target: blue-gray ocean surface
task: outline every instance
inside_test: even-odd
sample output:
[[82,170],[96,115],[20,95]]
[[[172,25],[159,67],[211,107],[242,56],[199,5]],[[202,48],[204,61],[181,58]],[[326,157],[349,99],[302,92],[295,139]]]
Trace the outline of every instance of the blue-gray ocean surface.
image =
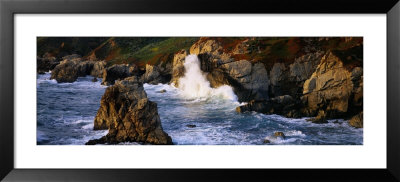
[[[212,96],[205,98],[190,99],[183,97],[179,89],[166,84],[152,85],[145,84],[144,87],[150,100],[157,103],[163,129],[172,137],[174,144],[183,145],[263,145],[266,138],[272,142],[268,144],[287,145],[363,145],[363,129],[357,129],[349,126],[347,121],[341,120],[332,120],[325,124],[316,124],[306,121],[306,118],[298,119],[287,118],[276,115],[266,115],[254,112],[238,114],[234,109],[241,104],[236,101],[217,96]],[[100,101],[106,87],[101,85],[101,79],[96,82],[92,82],[93,77],[79,78],[75,83],[63,83],[59,84],[54,80],[50,80],[50,72],[43,75],[37,75],[37,145],[81,145],[91,139],[99,138],[107,134],[107,130],[93,131],[93,121],[100,105]],[[286,139],[272,137],[277,130],[285,133]],[[160,94],[159,90],[167,90]],[[186,125],[196,125],[190,128]]]

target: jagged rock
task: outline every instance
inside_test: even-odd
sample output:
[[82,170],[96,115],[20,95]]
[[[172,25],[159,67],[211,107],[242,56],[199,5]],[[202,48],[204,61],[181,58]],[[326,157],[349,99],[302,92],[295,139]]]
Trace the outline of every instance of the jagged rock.
[[282,137],[284,140],[286,138],[285,134],[282,132],[275,132],[274,135],[276,137]]
[[252,64],[249,61],[245,60],[241,60],[239,61],[233,62],[222,65],[222,68],[224,68],[230,76],[239,80],[240,78],[240,82],[249,82],[250,80],[250,76],[252,68]]
[[236,112],[241,113],[247,112],[250,111],[254,111],[262,113],[270,113],[271,105],[267,102],[263,101],[259,101],[253,100],[244,105],[236,107]]
[[49,55],[51,54],[45,53],[43,57],[37,57],[37,73],[42,74],[51,70],[54,69],[57,64],[59,64],[59,61],[57,61],[56,57]]
[[363,78],[362,73],[363,75],[363,69],[360,67],[356,67],[352,70],[351,75],[351,79],[353,83],[353,98],[350,103],[351,105],[350,109],[357,109],[355,112],[361,111],[362,110],[363,100]]
[[93,66],[93,70],[92,68],[90,75],[95,76],[93,77],[101,78],[103,77],[103,73],[106,66],[106,62],[104,61],[96,61]]
[[113,65],[110,67],[106,68],[103,72],[102,83],[100,84],[105,85],[112,85],[117,80],[121,80],[128,77],[136,75],[138,73],[138,69],[136,65],[122,64],[116,64],[118,65]]
[[146,64],[146,71],[142,76],[141,80],[145,83],[157,84],[161,82],[160,79],[160,74],[159,70],[157,66],[153,65]]
[[143,74],[141,78],[142,82],[152,84],[167,83],[170,81],[171,75],[169,69],[171,68],[166,68],[165,66],[159,65],[152,65],[146,64],[146,70],[144,74]]
[[354,116],[349,120],[349,124],[354,127],[359,128],[363,128],[363,112],[360,112],[360,113]]
[[268,100],[268,74],[263,64],[261,63],[257,63],[253,65],[249,61],[245,60],[233,62],[227,63],[222,65],[222,67],[230,77],[234,79],[239,85],[231,84],[234,87],[235,91],[239,98],[239,101],[244,101],[252,99],[261,100]]
[[266,70],[264,65],[261,63],[255,63],[252,68],[251,79],[249,84],[244,84],[244,88],[251,90],[252,98],[252,99],[261,100],[267,100],[269,99],[268,90],[269,87],[268,74]]
[[319,110],[318,114],[317,116],[313,118],[307,119],[307,121],[311,121],[311,122],[320,124],[321,123],[327,123],[327,118],[326,114],[324,110]]
[[279,62],[274,64],[270,72],[270,83],[272,86],[279,85],[279,83],[283,80],[288,78],[284,77],[284,74],[286,70],[285,65],[283,63],[279,63]]
[[222,48],[218,43],[217,41],[213,40],[208,40],[205,38],[200,38],[200,40],[196,42],[196,43],[191,46],[190,50],[190,54],[195,54],[197,55],[205,53],[217,53],[221,52]]
[[229,79],[226,73],[224,72],[220,69],[214,69],[212,72],[208,73],[206,77],[209,82],[210,82],[210,86],[213,88],[216,88],[225,85],[230,85]]
[[96,144],[103,143],[114,144],[122,142],[137,142],[155,144],[172,144],[171,137],[163,131],[158,113],[157,104],[149,100],[148,99],[143,87],[143,84],[139,81],[137,77],[133,76],[134,77],[129,77],[121,81],[116,81],[114,85],[107,88],[101,100],[101,105],[94,121],[94,129],[96,130],[109,129],[109,133],[105,136],[99,139],[90,141],[86,144]]
[[312,75],[320,61],[325,52],[322,51],[317,51],[319,52],[311,53],[307,54],[295,59],[295,62],[289,65],[289,74],[291,78],[289,79],[294,80],[300,82],[307,80]]
[[278,62],[274,64],[270,72],[270,92],[271,96],[288,95],[293,96],[297,98],[297,96],[302,94],[304,81],[308,79],[316,69],[317,66],[321,60],[324,52],[320,51],[318,52],[308,53],[308,54],[295,58],[294,62],[288,65]]
[[297,111],[299,106],[296,102],[292,97],[288,95],[283,95],[285,96],[279,96],[269,99],[271,100],[265,101],[261,101],[253,100],[246,104],[238,107],[236,109],[237,112],[240,113],[248,111],[254,111],[266,114],[276,114],[285,115],[293,117],[300,117],[300,113]]
[[177,87],[179,86],[179,78],[184,76],[185,69],[184,68],[184,64],[185,58],[188,54],[189,53],[185,50],[182,50],[180,51],[174,55],[172,69],[172,77],[170,83]]
[[272,98],[271,97],[271,101],[276,103],[278,104],[287,105],[293,103],[293,97],[289,95],[282,95],[284,96],[279,96]]
[[342,63],[339,58],[334,55],[333,53],[329,52],[322,59],[316,70],[309,79],[305,81],[303,88],[303,95],[302,99],[306,108],[306,113],[310,115],[314,115],[320,110],[325,110],[324,116],[320,118],[326,118],[324,117],[332,118],[340,117],[348,111],[349,105],[349,99],[352,93],[353,87],[353,83],[351,79],[351,73],[344,68]]
[[215,40],[211,40],[206,38],[200,38],[196,43],[191,46],[190,50],[190,54],[194,54],[198,55],[199,58],[202,63],[201,66],[202,71],[209,72],[211,72],[213,68],[219,67],[224,64],[229,63],[234,61],[234,60],[231,53],[228,53],[223,51],[223,47]]
[[85,76],[90,74],[91,70],[93,69],[94,61],[84,61],[79,57],[75,55],[70,55],[72,56],[67,56],[62,59],[65,59],[59,63],[52,71],[51,75],[51,79],[56,79],[58,83],[67,82],[74,82],[79,77]]

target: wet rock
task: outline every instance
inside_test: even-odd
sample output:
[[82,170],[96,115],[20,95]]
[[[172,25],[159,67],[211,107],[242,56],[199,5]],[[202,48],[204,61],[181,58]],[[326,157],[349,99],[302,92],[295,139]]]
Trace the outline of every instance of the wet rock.
[[172,140],[170,136],[163,131],[160,118],[158,114],[157,104],[149,100],[144,90],[143,85],[136,76],[132,77],[129,77],[121,81],[116,81],[114,85],[107,88],[101,100],[101,105],[94,121],[94,130],[101,130],[108,129],[109,133],[105,136],[99,139],[90,141],[86,144],[96,144],[103,143],[114,144],[122,142],[137,142],[153,144],[172,144]]
[[289,95],[285,95],[283,96],[279,96],[269,99],[271,100],[265,101],[259,101],[253,100],[244,105],[237,107],[236,110],[238,113],[242,113],[248,111],[254,111],[266,114],[277,114],[284,115],[288,117],[296,117],[296,118],[301,116],[298,110],[299,106],[297,102],[290,96]]
[[360,113],[354,116],[349,120],[349,124],[354,127],[357,128],[363,128],[363,112],[360,112]]
[[320,124],[323,123],[327,123],[327,119],[326,112],[323,110],[319,110],[318,115],[315,117],[308,119],[306,120],[308,121],[312,121],[310,122]]
[[284,140],[286,138],[285,134],[282,132],[275,132],[274,135],[276,137],[282,137]]
[[79,57],[73,55],[71,56],[67,56],[62,59],[65,59],[59,63],[52,71],[51,75],[51,79],[56,79],[58,83],[67,82],[75,82],[78,77],[82,77],[90,74],[91,70],[93,69],[94,61],[84,61]]
[[138,73],[138,69],[136,65],[120,64],[116,64],[118,65],[113,65],[110,67],[106,68],[103,72],[103,77],[102,75],[103,80],[102,81],[102,85],[110,85],[114,84],[116,80],[121,80],[128,77],[135,75]]
[[269,113],[271,108],[271,105],[266,102],[262,101],[259,101],[253,100],[251,101],[245,105],[240,106],[236,107],[236,112],[241,113],[252,111],[254,111],[262,113]]
[[159,93],[163,93],[168,92],[164,89],[159,91],[157,92]]
[[268,139],[264,139],[263,142],[263,143],[267,144],[272,142]]
[[97,82],[98,80],[95,76],[91,81],[93,82]]
[[179,78],[184,76],[185,69],[184,68],[184,64],[185,58],[188,54],[188,52],[186,50],[182,50],[180,51],[174,55],[172,69],[172,77],[170,83],[174,85],[176,87],[178,87],[179,83]]
[[187,124],[189,125],[185,125],[189,128],[195,128],[197,126],[193,124]]

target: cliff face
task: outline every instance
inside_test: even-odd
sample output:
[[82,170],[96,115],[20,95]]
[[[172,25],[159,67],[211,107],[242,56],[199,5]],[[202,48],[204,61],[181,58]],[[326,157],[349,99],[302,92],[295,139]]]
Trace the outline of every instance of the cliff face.
[[[255,57],[251,57],[252,53],[249,39],[242,40],[231,49],[227,49],[223,42],[206,38],[202,38],[190,48],[189,54],[197,54],[201,62],[201,70],[206,73],[212,87],[217,87],[225,84],[232,86],[240,102],[248,102],[248,104],[237,108],[237,112],[254,111],[270,114],[278,114],[290,117],[316,117],[309,120],[316,123],[324,123],[327,119],[340,118],[350,119],[355,117],[350,124],[356,127],[362,127],[362,98],[362,87],[363,83],[362,72],[362,42],[358,39],[348,39],[340,40],[343,44],[340,50],[330,48],[326,45],[338,40],[328,38],[303,41],[303,48],[298,50],[293,58],[285,58],[274,60],[259,60]],[[173,70],[176,70],[172,76],[172,83],[177,84],[178,77],[182,77],[183,57],[189,53],[183,50],[175,55]],[[260,47],[253,48],[259,54],[263,54]]]
[[305,106],[304,111],[307,115],[312,116],[317,115],[318,122],[323,122],[324,118],[350,117],[348,114],[356,114],[362,111],[362,86],[363,80],[362,67],[356,67],[350,71],[344,68],[343,63],[340,59],[331,52],[327,52],[321,60],[315,71],[308,80],[306,80],[303,86],[303,95],[301,98]]
[[[63,39],[64,47],[54,51],[48,48],[44,49],[48,53],[38,53],[38,72],[52,70],[52,77],[59,82],[74,82],[78,76],[91,75],[103,78],[103,84],[112,85],[117,80],[122,80],[131,76],[137,76],[140,82],[153,84],[168,83],[178,86],[179,80],[184,74],[185,70],[183,65],[186,56],[190,54],[197,54],[201,63],[201,70],[206,74],[212,88],[224,85],[231,85],[240,102],[247,102],[248,104],[237,108],[237,112],[254,111],[270,114],[277,114],[289,117],[316,117],[311,119],[312,122],[323,123],[328,119],[337,118],[351,119],[350,124],[356,127],[362,127],[363,88],[363,71],[362,67],[363,57],[363,39],[355,37],[337,38],[257,38],[204,37],[200,38],[106,38],[92,39],[78,42],[91,43],[89,47],[69,50],[65,48],[66,43],[74,45]],[[60,52],[81,52],[85,55],[60,57]],[[95,46],[96,41],[99,45]]]

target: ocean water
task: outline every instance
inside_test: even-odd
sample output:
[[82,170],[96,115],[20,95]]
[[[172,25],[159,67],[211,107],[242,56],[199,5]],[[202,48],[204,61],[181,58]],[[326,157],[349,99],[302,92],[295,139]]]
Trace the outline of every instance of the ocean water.
[[[265,145],[263,142],[265,138],[272,142],[266,145],[358,145],[363,144],[363,129],[357,129],[349,126],[348,121],[342,120],[331,120],[325,124],[316,124],[306,121],[307,118],[296,119],[283,117],[278,115],[267,115],[254,112],[242,113],[236,113],[235,108],[241,104],[236,101],[227,99],[220,96],[215,96],[193,99],[185,98],[183,93],[178,89],[169,85],[164,84],[154,85],[145,84],[144,87],[150,100],[158,103],[158,110],[162,123],[163,129],[172,137],[174,144],[185,145]],[[272,137],[275,132],[284,132],[286,139]],[[188,127],[188,125],[195,125],[195,127]],[[161,90],[167,90],[163,93],[160,93]]]
[[37,75],[37,145],[78,145],[86,143],[88,140],[98,138],[107,134],[107,131],[93,131],[93,122],[100,104],[101,97],[104,93],[106,87],[101,85],[101,79],[96,82],[92,82],[93,77],[87,76],[88,77],[79,78],[75,83],[58,83],[54,80],[50,80],[50,72],[42,75]]
[[[181,145],[359,145],[363,144],[363,129],[357,129],[349,126],[348,121],[342,120],[331,120],[325,124],[316,124],[306,121],[307,118],[295,119],[274,115],[267,115],[253,112],[243,113],[236,113],[235,108],[241,105],[234,94],[231,87],[225,86],[218,88],[210,88],[208,82],[199,67],[197,56],[187,56],[185,63],[186,75],[180,79],[178,88],[165,84],[153,85],[143,84],[149,99],[157,103],[163,129],[171,136],[174,144]],[[99,107],[101,98],[106,87],[100,85],[101,81],[91,82],[93,77],[88,76],[77,80],[77,82],[57,84],[55,80],[49,80],[51,74],[37,75],[37,144],[52,145],[76,145],[83,144],[91,139],[99,138],[107,133],[107,130],[101,131],[93,131],[93,121]],[[284,132],[286,139],[273,137],[275,132]],[[264,143],[265,138],[269,140],[268,144]],[[137,143],[122,143],[126,145]]]

